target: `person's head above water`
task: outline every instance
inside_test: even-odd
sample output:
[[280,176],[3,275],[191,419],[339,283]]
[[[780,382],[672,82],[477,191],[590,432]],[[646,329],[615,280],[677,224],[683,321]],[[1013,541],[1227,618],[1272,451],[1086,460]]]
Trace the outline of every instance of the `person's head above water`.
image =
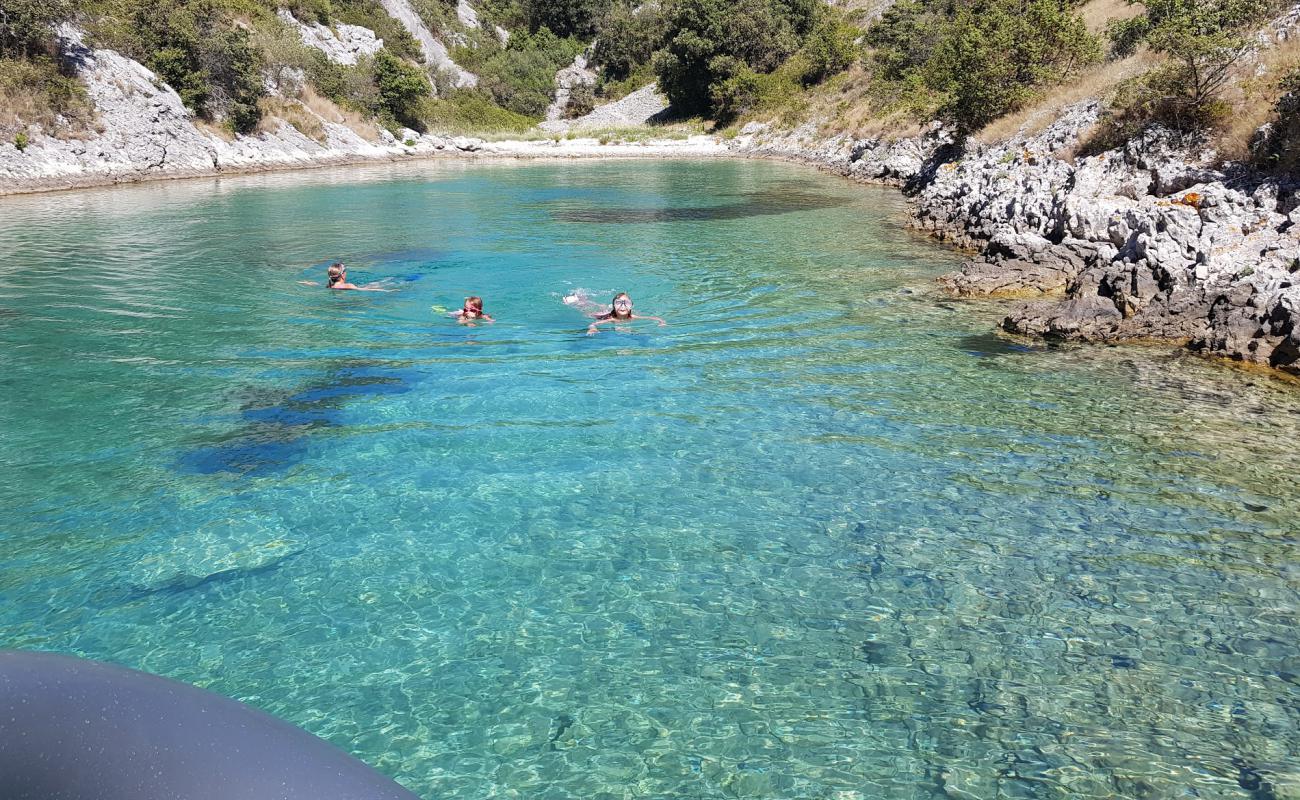
[[629,295],[625,292],[621,292],[615,296],[611,302],[610,317],[617,319],[629,319],[632,315],[633,302]]
[[346,266],[339,261],[329,266],[327,274],[328,276],[328,283],[327,285],[331,287],[340,282],[345,281],[346,277]]
[[481,297],[477,296],[470,296],[465,299],[462,310],[466,315],[483,316],[483,301]]
[[596,333],[600,325],[612,322],[628,322],[634,320],[651,320],[656,322],[661,326],[667,325],[665,321],[658,316],[638,315],[633,313],[633,303],[631,297],[625,292],[621,292],[613,297],[609,310],[596,315],[588,328],[588,336]]

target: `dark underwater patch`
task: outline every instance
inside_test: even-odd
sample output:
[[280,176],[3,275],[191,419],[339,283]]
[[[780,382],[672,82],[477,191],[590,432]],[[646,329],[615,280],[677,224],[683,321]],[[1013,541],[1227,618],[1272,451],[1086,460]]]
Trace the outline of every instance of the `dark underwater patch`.
[[1029,346],[1005,339],[992,333],[983,333],[963,337],[958,340],[958,347],[962,350],[971,355],[979,357],[993,357],[1034,352],[1034,348]]
[[740,201],[716,206],[664,208],[615,207],[611,208],[571,209],[552,211],[552,217],[558,221],[582,223],[617,224],[674,222],[685,221],[715,221],[784,214],[807,210],[819,210],[846,205],[850,199],[793,192],[769,192],[745,194]]
[[197,448],[181,456],[178,465],[181,471],[197,474],[210,475],[224,472],[253,477],[280,472],[302,458],[305,448],[295,437],[284,439],[271,434],[265,441],[253,436],[238,434],[228,442],[214,446]]
[[357,397],[398,394],[412,390],[416,378],[413,372],[389,369],[374,364],[353,362],[337,367],[322,377],[288,392],[273,392],[259,395],[257,399],[244,404],[240,415],[247,423],[224,436],[217,444],[199,447],[181,456],[178,462],[178,470],[195,474],[231,473],[251,477],[277,473],[302,460],[307,450],[302,438],[308,431],[341,425],[341,410],[346,400]]

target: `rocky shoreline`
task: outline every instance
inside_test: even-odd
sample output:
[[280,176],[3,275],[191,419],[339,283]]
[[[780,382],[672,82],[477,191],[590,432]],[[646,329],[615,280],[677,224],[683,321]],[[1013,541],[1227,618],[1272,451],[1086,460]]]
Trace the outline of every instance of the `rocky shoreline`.
[[[74,189],[157,180],[310,168],[436,157],[577,158],[683,157],[724,155],[728,150],[712,136],[606,144],[592,138],[491,142],[479,138],[447,136],[404,130],[397,136],[385,130],[361,131],[347,119],[323,116],[296,102],[293,107],[312,127],[312,137],[284,120],[256,134],[234,137],[196,124],[176,93],[142,65],[115,52],[87,47],[80,32],[68,26],[60,31],[63,57],[85,83],[97,113],[96,129],[71,138],[56,138],[31,129],[22,148],[13,142],[0,142],[0,195]],[[300,75],[268,75],[268,82],[278,97],[291,97]]]
[[1097,120],[1101,104],[1090,100],[1066,109],[1043,131],[991,145],[970,141],[959,143],[936,126],[916,137],[896,140],[838,137],[822,140],[812,128],[772,135],[762,126],[749,126],[731,144],[740,154],[805,162],[856,180],[900,186],[910,197],[913,225],[974,254],[959,271],[939,281],[953,295],[1017,298],[1001,325],[1006,332],[1067,342],[1166,342],[1202,353],[1300,374],[1300,184],[1240,168],[1212,169],[1213,154],[1175,145],[1174,137],[1156,130],[1115,150],[1073,159],[1066,157]]

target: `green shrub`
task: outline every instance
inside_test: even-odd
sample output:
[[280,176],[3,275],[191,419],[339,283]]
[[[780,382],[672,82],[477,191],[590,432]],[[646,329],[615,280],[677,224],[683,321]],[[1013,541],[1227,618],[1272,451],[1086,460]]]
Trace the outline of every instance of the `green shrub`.
[[710,99],[715,116],[719,121],[727,122],[744,113],[754,110],[760,101],[763,88],[760,75],[743,63],[725,56],[721,56],[714,60],[712,67],[715,74],[728,76],[714,81],[710,86]]
[[847,69],[857,58],[858,50],[855,40],[861,34],[858,29],[846,23],[835,14],[825,12],[807,37],[800,54],[804,62],[800,80],[806,85],[816,84]]
[[85,85],[76,79],[62,74],[54,60],[47,56],[18,59],[0,59],[0,138],[16,138],[20,134],[25,137],[27,127],[33,125],[50,135],[82,130],[89,127],[93,119],[94,110],[87,94]]
[[288,11],[299,21],[309,24],[313,22],[328,26],[335,14],[332,3],[328,0],[280,0],[275,5]]
[[380,49],[373,59],[374,84],[377,90],[378,106],[375,110],[381,122],[391,128],[393,122],[417,130],[424,130],[424,103],[431,95],[431,86],[423,71],[384,49]]
[[595,108],[596,100],[593,86],[589,84],[579,84],[571,88],[569,100],[564,112],[565,118],[572,119],[581,117],[591,112]]
[[647,65],[654,52],[664,45],[666,32],[665,19],[658,6],[644,5],[635,13],[627,5],[619,4],[613,7],[599,23],[592,55],[592,64],[600,70],[604,80],[611,83],[626,80],[642,65]]
[[384,42],[384,47],[397,56],[421,63],[424,57],[420,46],[404,26],[385,11],[376,0],[332,0],[333,16],[340,22],[365,27],[375,32]]
[[944,0],[900,3],[885,14],[869,32],[867,40],[875,49],[873,58],[882,79],[893,83],[899,103],[928,114],[932,112],[964,133],[975,130],[1030,101],[1046,86],[1058,83],[1081,67],[1099,60],[1101,53],[1099,41],[1089,33],[1075,8],[1058,0],[967,0],[951,5]]
[[456,0],[410,0],[411,5],[425,25],[433,32],[444,33],[461,28],[456,11],[458,4]]
[[562,38],[543,28],[535,33],[520,33],[512,36],[507,47],[488,50],[486,58],[478,64],[479,88],[499,106],[517,115],[541,119],[553,98],[555,72],[569,64],[582,49],[582,44],[572,39]]
[[1109,30],[1113,49],[1120,54],[1131,52],[1143,41],[1154,51],[1167,56],[1167,61],[1143,82],[1140,100],[1120,109],[1120,113],[1139,121],[1135,114],[1142,109],[1150,114],[1147,121],[1158,121],[1178,129],[1187,130],[1205,126],[1227,111],[1219,96],[1231,76],[1232,69],[1255,47],[1249,32],[1265,18],[1272,5],[1265,0],[1144,0],[1144,14],[1112,25]]
[[261,51],[252,47],[248,30],[241,28],[230,28],[214,32],[198,50],[198,62],[211,88],[210,110],[221,110],[233,131],[240,133],[249,133],[261,118],[258,100],[266,94],[263,78],[264,59]]
[[251,0],[115,0],[83,0],[93,20],[90,29],[94,42],[123,52],[150,67],[181,96],[183,103],[198,116],[208,121],[223,120],[236,132],[247,132],[255,126],[261,115],[258,102],[265,94],[262,76],[265,60],[261,49],[254,46],[247,25],[262,26],[279,25],[271,11]]
[[536,32],[542,29],[546,29],[562,37],[574,37],[582,39],[590,39],[595,33],[599,20],[613,5],[612,0],[524,0],[523,5],[529,31]]
[[496,25],[512,31],[528,27],[527,11],[522,0],[480,0],[474,4],[481,22],[488,26]]
[[28,134],[24,131],[20,131],[15,134],[13,142],[15,146],[20,152],[25,150],[30,143]]
[[54,29],[56,25],[71,18],[77,10],[72,0],[3,0],[0,4],[0,57],[22,57],[39,54],[52,55],[54,50]]
[[308,64],[305,69],[308,80],[320,94],[342,107],[354,111],[373,115],[380,106],[379,92],[374,82],[373,58],[361,58],[356,66],[339,65],[331,62],[319,51],[311,50]]
[[481,93],[473,90],[460,90],[427,104],[425,120],[428,129],[451,133],[481,133],[502,132],[521,133],[532,129],[535,124],[534,119],[516,114],[498,106]]
[[[756,73],[768,73],[783,63],[801,44],[801,38],[812,28],[815,5],[797,0],[740,0],[734,3],[723,0],[669,0],[664,9],[667,31],[666,44],[652,59],[662,89],[680,114],[712,116],[715,112],[713,84],[721,84],[742,74],[736,65],[741,64]],[[740,96],[744,87],[734,82],[730,87],[719,87],[718,97]]]

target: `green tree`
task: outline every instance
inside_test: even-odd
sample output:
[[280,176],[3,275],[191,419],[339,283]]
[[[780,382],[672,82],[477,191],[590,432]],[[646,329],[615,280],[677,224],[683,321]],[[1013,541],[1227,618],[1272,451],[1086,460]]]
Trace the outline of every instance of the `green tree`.
[[602,70],[606,79],[618,82],[629,77],[639,66],[648,62],[652,56],[665,42],[665,22],[658,7],[647,4],[634,11],[624,3],[618,3],[602,19],[597,30],[591,62]]
[[764,0],[670,0],[664,11],[667,29],[666,44],[654,57],[653,62],[661,87],[677,111],[686,114],[713,115],[716,109],[715,99],[725,95],[714,93],[714,86],[741,75],[740,65],[758,74],[770,72],[784,62],[801,44],[799,31],[811,30],[815,7],[802,1]]
[[927,85],[947,96],[939,111],[940,117],[956,125],[961,131],[972,131],[1027,103],[1042,86],[1058,82],[1079,67],[1100,59],[1100,43],[1089,34],[1080,16],[1057,0],[979,0],[961,7],[948,23],[923,71]]
[[866,43],[873,48],[873,60],[882,78],[891,81],[902,81],[909,75],[920,69],[932,56],[941,36],[943,16],[932,5],[914,0],[900,0],[885,11],[879,21],[867,30]]
[[1143,41],[1154,51],[1168,57],[1168,63],[1151,74],[1143,84],[1147,94],[1141,99],[1157,118],[1182,129],[1206,124],[1219,114],[1219,95],[1231,76],[1233,68],[1252,50],[1253,42],[1247,33],[1264,18],[1269,7],[1265,0],[1146,0],[1144,14],[1111,26],[1110,33],[1115,51],[1122,54],[1130,52]]
[[594,34],[600,20],[613,4],[611,0],[525,0],[525,12],[529,30],[533,32],[545,28],[562,37],[576,37],[582,39],[590,39]]
[[374,81],[378,95],[378,106],[376,110],[382,121],[390,124],[394,122],[416,130],[423,130],[424,126],[421,115],[422,105],[431,95],[431,85],[422,70],[391,53],[382,47],[374,56],[373,69]]
[[801,79],[807,85],[818,83],[847,69],[857,57],[858,49],[855,41],[860,32],[852,26],[847,24],[836,14],[825,12],[810,32],[802,48],[805,65]]
[[973,131],[1002,115],[1022,106],[1048,85],[1059,82],[1079,68],[1101,58],[1100,42],[1088,32],[1081,18],[1069,0],[905,0],[887,12],[868,33],[867,40],[875,49],[872,58],[884,83],[895,87],[904,97],[904,104],[931,118],[936,115],[963,132]]
[[507,47],[496,51],[478,66],[479,88],[498,105],[516,114],[537,119],[543,116],[554,95],[556,71],[571,63],[582,48],[581,43],[573,39],[560,38],[545,27],[534,33],[522,32],[512,36]]

